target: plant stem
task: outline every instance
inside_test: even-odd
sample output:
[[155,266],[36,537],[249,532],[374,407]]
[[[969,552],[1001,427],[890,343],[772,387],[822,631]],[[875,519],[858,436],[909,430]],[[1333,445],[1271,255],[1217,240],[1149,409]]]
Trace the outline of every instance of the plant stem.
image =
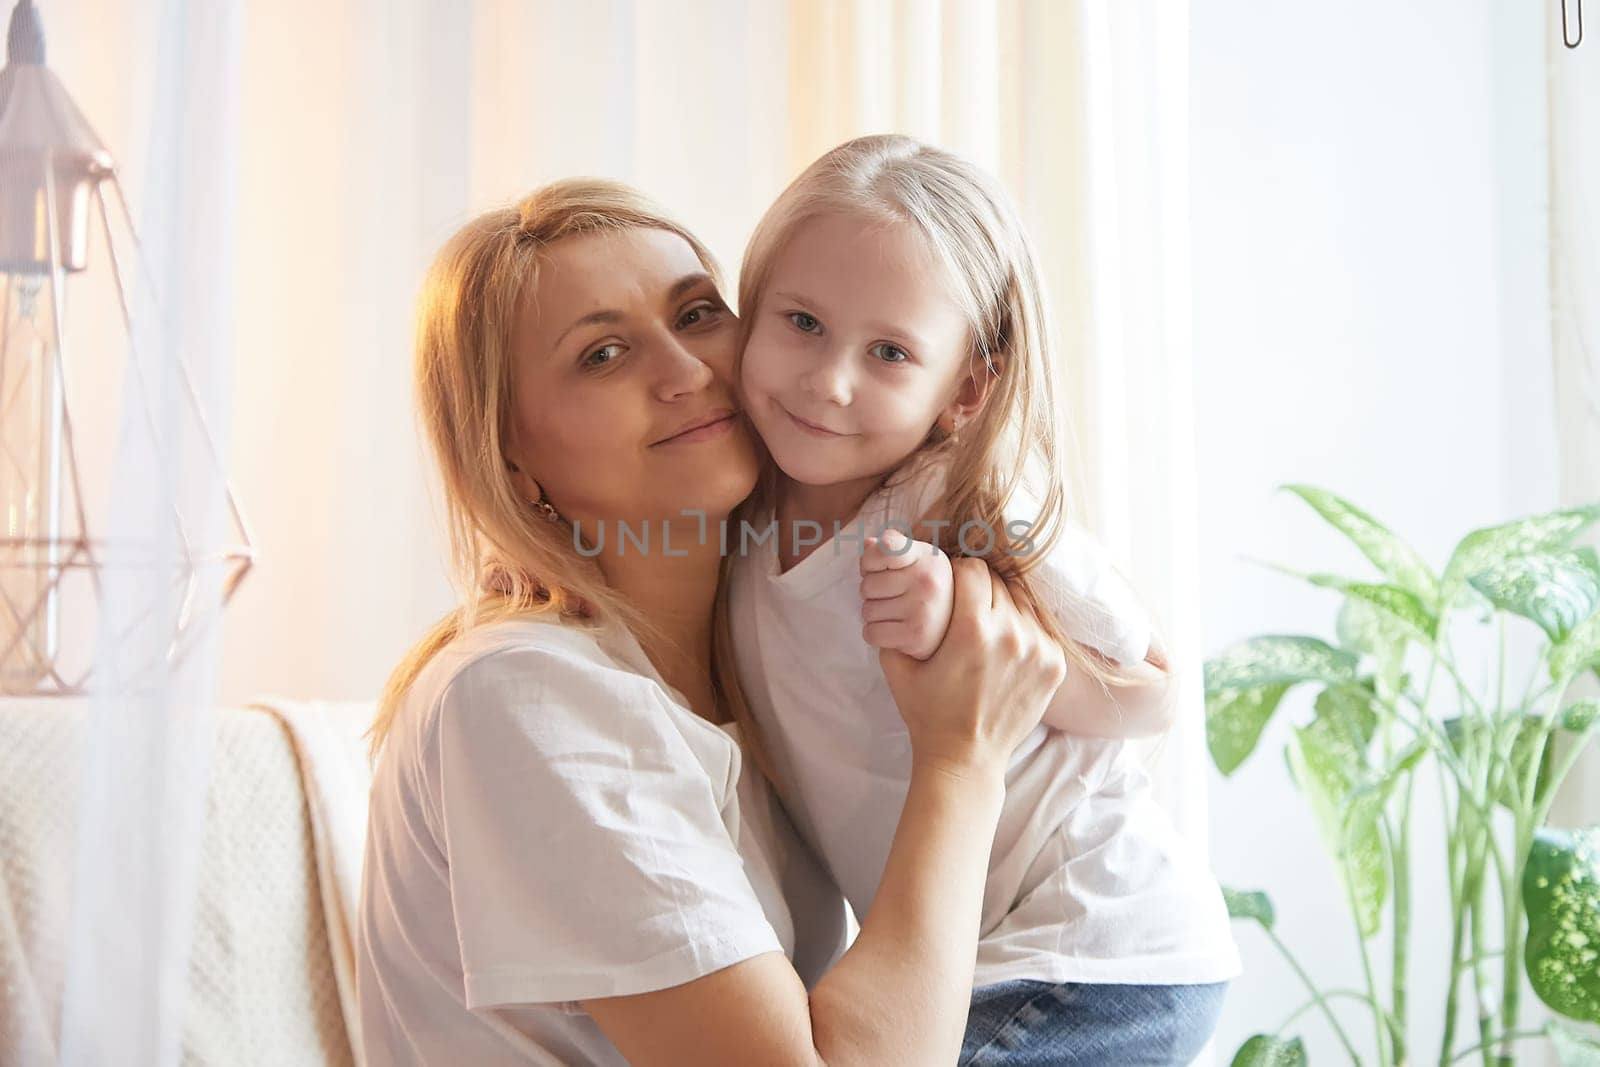
[[1439,768],[1442,809],[1446,813],[1447,847],[1447,870],[1451,903],[1452,931],[1443,1035],[1441,1044],[1440,1067],[1448,1064],[1458,1018],[1458,994],[1462,959],[1465,914],[1463,907],[1463,897],[1466,860],[1460,824],[1466,810],[1459,806],[1454,817],[1450,816],[1447,787],[1443,769]]
[[1588,747],[1588,739],[1573,745],[1570,751],[1562,758],[1562,762],[1553,769],[1546,795],[1537,805],[1532,820],[1532,827],[1535,831],[1543,826],[1556,797],[1574,765]]
[[1459,1012],[1458,997],[1460,973],[1464,966],[1460,958],[1463,940],[1465,912],[1458,906],[1454,912],[1454,926],[1451,945],[1451,959],[1448,977],[1444,1030],[1441,1044],[1440,1067],[1449,1062]]
[[1356,924],[1357,939],[1365,980],[1373,1008],[1376,1043],[1381,1067],[1392,1067],[1393,1061],[1390,1054],[1390,1041],[1386,1039],[1387,1026],[1378,997],[1378,990],[1365,936],[1360,927],[1359,908],[1354,894],[1347,862],[1342,864],[1350,913]]
[[1573,679],[1569,677],[1561,680],[1548,711],[1542,720],[1545,726],[1544,734],[1533,762],[1532,785],[1529,789],[1531,812],[1530,836],[1543,826],[1549,811],[1569,771],[1588,746],[1588,736],[1580,737],[1553,772],[1548,784],[1546,795],[1542,799],[1537,796],[1537,767],[1542,763],[1545,748],[1549,743],[1553,723],[1559,714],[1568,689]]
[[[1348,1036],[1331,1009],[1324,994],[1318,989],[1307,972],[1288,948],[1271,929],[1263,927],[1266,935],[1284,957],[1311,994],[1315,1004],[1320,1007],[1354,1064],[1360,1064],[1361,1060]],[[1364,999],[1371,1000],[1370,996]]]
[[[1509,891],[1502,893],[1505,899],[1506,947],[1502,964],[1502,991],[1501,1024],[1504,1033],[1514,1032],[1517,1023],[1522,973],[1522,926],[1520,877],[1516,877]],[[1498,1060],[1507,1067],[1511,1062],[1510,1049],[1507,1045],[1499,1053]],[[1519,846],[1519,869],[1525,861],[1526,851]]]
[[1483,891],[1486,880],[1483,876],[1482,861],[1480,856],[1477,875],[1473,878],[1473,890],[1468,899],[1474,951],[1472,967],[1479,1028],[1480,1046],[1485,1067],[1492,1067],[1490,1048],[1490,1032],[1493,1014],[1489,1004],[1487,971],[1482,955],[1477,951],[1483,942],[1484,919],[1483,914]]
[[1411,701],[1417,709],[1421,726],[1398,711],[1398,702],[1392,708],[1395,720],[1408,729],[1419,739],[1427,743],[1444,768],[1448,769],[1456,780],[1458,788],[1464,793],[1471,793],[1470,772],[1460,761],[1442,727],[1428,715],[1424,706]]
[[1458,693],[1462,700],[1480,715],[1484,714],[1484,708],[1462,678],[1448,658],[1441,658],[1441,664],[1456,682]]
[[[1543,1030],[1524,1030],[1507,1032],[1495,1036],[1491,1039],[1491,1043],[1541,1038],[1547,1036]],[[1484,1046],[1474,1045],[1455,1055],[1449,1062],[1454,1062],[1480,1050]]]
[[[1469,776],[1443,731],[1430,713],[1431,695],[1441,659],[1438,637],[1430,645],[1430,664],[1421,699],[1416,705],[1421,721],[1429,726],[1438,762],[1436,766],[1441,800],[1441,813],[1446,831],[1446,862],[1451,905],[1452,931],[1443,1038],[1441,1045],[1440,1066],[1447,1065],[1459,1014],[1458,998],[1465,931],[1464,893],[1468,860],[1463,823],[1467,815],[1472,788]],[[1458,804],[1452,813],[1448,784],[1452,781],[1457,785]],[[1397,984],[1396,1007],[1398,1013],[1403,1010],[1403,988]],[[1407,828],[1409,832],[1410,792],[1407,788]],[[1402,937],[1397,919],[1396,941],[1398,945]]]
[[[1539,718],[1539,737],[1533,745],[1521,779],[1513,782],[1513,849],[1511,871],[1501,871],[1505,933],[1502,965],[1501,1030],[1509,1035],[1516,1030],[1523,973],[1522,949],[1524,933],[1521,884],[1534,831],[1543,821],[1538,812],[1538,772],[1566,688],[1562,684],[1548,711]],[[1517,709],[1517,729],[1519,733],[1532,710],[1525,704]],[[1500,1063],[1510,1065],[1511,1049],[1507,1042],[1500,1049],[1497,1058]],[[1508,762],[1505,773],[1514,776],[1519,768]],[[1547,654],[1541,653],[1538,665],[1543,666]]]
[[1284,1019],[1274,1032],[1279,1035],[1308,1011],[1322,1007],[1324,1000],[1345,999],[1355,1000],[1368,1005],[1370,1000],[1366,993],[1352,989],[1336,989],[1323,992],[1318,996],[1314,996],[1300,1005]]
[[1497,612],[1498,632],[1498,658],[1496,711],[1504,709],[1505,703],[1504,699],[1506,668],[1506,637],[1505,614]]
[[1458,817],[1453,833],[1456,839],[1455,851],[1460,856],[1459,890],[1454,893],[1453,912],[1454,920],[1444,1033],[1440,1058],[1441,1066],[1450,1063],[1455,1032],[1459,1019],[1458,997],[1461,975],[1478,956],[1478,948],[1474,945],[1472,962],[1463,958],[1472,898],[1477,891],[1476,880],[1482,876],[1482,864],[1477,858],[1478,847],[1474,827],[1467,825],[1468,811],[1463,808],[1458,810]]
[[1394,882],[1393,905],[1394,926],[1392,944],[1392,1014],[1395,1032],[1394,1060],[1398,1064],[1407,1061],[1405,1036],[1408,1030],[1407,999],[1408,958],[1410,919],[1409,870],[1411,816],[1414,776],[1408,774],[1403,799],[1398,843],[1393,849],[1393,876]]
[[[1473,771],[1474,797],[1482,797],[1482,806],[1472,805],[1470,809],[1471,822],[1465,824],[1467,835],[1467,859],[1462,906],[1467,911],[1472,949],[1470,961],[1482,1056],[1486,1067],[1490,1067],[1490,1053],[1487,1048],[1492,1017],[1484,951],[1484,895],[1487,882],[1486,861],[1491,852],[1496,855],[1496,872],[1502,871],[1494,839],[1493,819],[1495,776],[1495,730],[1464,730],[1461,737],[1470,750],[1469,762]],[[1461,797],[1464,808],[1468,798]],[[1497,726],[1498,721],[1483,724]]]

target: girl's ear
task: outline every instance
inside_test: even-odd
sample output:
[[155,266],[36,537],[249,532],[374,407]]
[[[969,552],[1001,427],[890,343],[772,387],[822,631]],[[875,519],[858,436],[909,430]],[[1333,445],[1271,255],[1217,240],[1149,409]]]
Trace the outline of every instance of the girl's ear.
[[937,421],[942,431],[947,434],[953,433],[974,419],[982,409],[1005,368],[1005,357],[998,354],[991,357],[993,370],[979,357],[973,357],[969,364],[968,374],[959,381],[954,397],[941,411]]

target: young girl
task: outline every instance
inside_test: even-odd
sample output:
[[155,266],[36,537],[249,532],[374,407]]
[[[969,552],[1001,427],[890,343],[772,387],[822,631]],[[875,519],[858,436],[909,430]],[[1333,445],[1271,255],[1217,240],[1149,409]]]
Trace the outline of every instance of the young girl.
[[1013,208],[995,182],[965,160],[902,136],[852,140],[820,158],[781,195],[752,235],[741,279],[741,398],[773,461],[740,518],[755,533],[730,554],[726,623],[743,692],[786,806],[864,922],[873,903],[911,773],[911,751],[885,673],[911,669],[941,643],[950,612],[950,554],[984,555],[1001,574],[1018,579],[1067,655],[1070,669],[1041,726],[1015,751],[989,864],[963,1064],[1187,1064],[1207,1041],[1238,961],[1219,887],[1152,800],[1143,762],[1128,739],[1162,733],[1172,711],[1170,678],[1162,648],[1139,601],[1089,536],[1068,523],[1055,365],[1035,260]]

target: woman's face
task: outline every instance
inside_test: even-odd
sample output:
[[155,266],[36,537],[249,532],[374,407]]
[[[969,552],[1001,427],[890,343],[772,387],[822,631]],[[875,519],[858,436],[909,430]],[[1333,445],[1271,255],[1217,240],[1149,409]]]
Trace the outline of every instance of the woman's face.
[[545,249],[539,274],[512,334],[516,418],[510,449],[512,462],[537,481],[561,515],[592,530],[598,521],[660,522],[697,508],[713,520],[727,515],[752,489],[758,470],[753,442],[731,382],[738,325],[691,246],[675,233],[654,229],[631,229],[564,238]]

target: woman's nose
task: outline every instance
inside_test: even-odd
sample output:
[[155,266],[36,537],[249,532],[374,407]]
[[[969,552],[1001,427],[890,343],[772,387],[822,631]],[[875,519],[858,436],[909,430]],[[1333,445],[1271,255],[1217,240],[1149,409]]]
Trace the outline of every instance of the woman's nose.
[[657,382],[657,394],[663,400],[670,401],[704,390],[713,382],[715,375],[710,365],[696,353],[684,345],[678,336],[670,335],[663,341],[660,363],[661,368]]

